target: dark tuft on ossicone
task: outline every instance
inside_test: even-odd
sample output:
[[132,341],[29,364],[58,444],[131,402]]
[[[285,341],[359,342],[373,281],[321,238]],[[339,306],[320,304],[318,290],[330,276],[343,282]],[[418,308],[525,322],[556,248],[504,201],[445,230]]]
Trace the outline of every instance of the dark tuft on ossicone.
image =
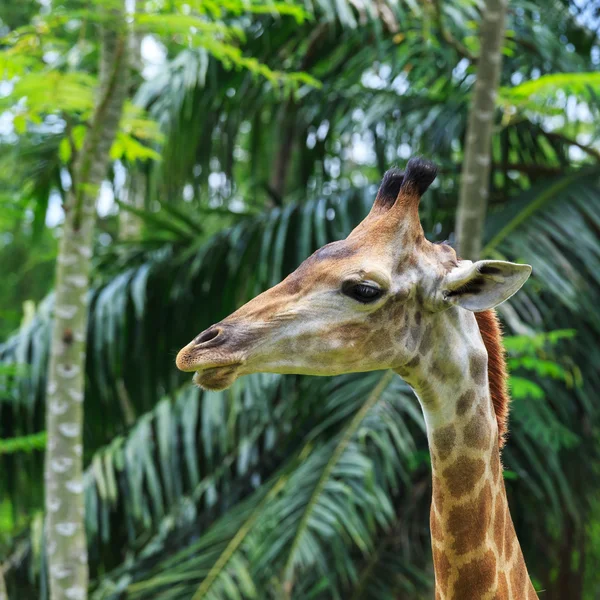
[[395,201],[402,185],[404,177],[404,171],[396,168],[392,168],[385,173],[378,192],[378,198],[386,204],[392,205]]
[[409,160],[405,170],[403,182],[401,187],[407,191],[415,188],[419,196],[422,196],[437,176],[437,166],[432,162],[421,157],[416,157]]

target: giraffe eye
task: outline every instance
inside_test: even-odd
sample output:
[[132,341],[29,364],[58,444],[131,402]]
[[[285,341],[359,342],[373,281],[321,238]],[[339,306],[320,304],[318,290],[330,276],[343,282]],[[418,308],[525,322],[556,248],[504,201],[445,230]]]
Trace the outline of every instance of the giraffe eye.
[[342,286],[342,292],[349,297],[354,299],[362,303],[370,303],[381,297],[383,291],[379,288],[369,284],[348,282]]

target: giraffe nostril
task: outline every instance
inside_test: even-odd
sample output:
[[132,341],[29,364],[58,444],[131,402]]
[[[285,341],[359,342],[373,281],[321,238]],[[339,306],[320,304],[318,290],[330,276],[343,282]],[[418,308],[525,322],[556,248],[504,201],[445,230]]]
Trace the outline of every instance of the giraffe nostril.
[[204,344],[213,340],[221,334],[222,330],[219,328],[210,328],[199,335],[194,341],[196,345]]

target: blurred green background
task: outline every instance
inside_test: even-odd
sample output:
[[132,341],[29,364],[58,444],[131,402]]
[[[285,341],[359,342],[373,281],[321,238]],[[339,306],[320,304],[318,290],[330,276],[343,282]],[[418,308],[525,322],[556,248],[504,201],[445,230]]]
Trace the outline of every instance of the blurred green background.
[[[92,598],[192,598],[233,599],[352,599],[433,598],[429,539],[430,465],[421,411],[409,388],[396,376],[375,399],[371,395],[384,373],[359,374],[325,379],[261,374],[240,379],[226,393],[202,392],[174,367],[175,352],[198,333],[286,275],[317,247],[346,235],[367,214],[383,172],[419,153],[440,165],[440,175],[420,205],[423,225],[429,240],[453,240],[468,110],[476,74],[482,4],[471,0],[308,0],[304,3],[153,1],[136,3],[128,98],[106,177],[98,195],[88,327],[84,430],[85,502]],[[541,599],[600,599],[600,72],[600,7],[584,0],[514,0],[509,3],[493,140],[489,200],[482,256],[530,263],[535,276],[500,312],[506,330],[513,399],[509,440],[503,454],[509,503],[528,566]],[[45,395],[55,264],[63,214],[61,205],[72,184],[73,166],[94,102],[100,41],[95,31],[98,2],[21,1],[0,4],[0,560],[10,599],[48,598],[43,536]],[[363,420],[355,417],[368,397],[373,402]]]

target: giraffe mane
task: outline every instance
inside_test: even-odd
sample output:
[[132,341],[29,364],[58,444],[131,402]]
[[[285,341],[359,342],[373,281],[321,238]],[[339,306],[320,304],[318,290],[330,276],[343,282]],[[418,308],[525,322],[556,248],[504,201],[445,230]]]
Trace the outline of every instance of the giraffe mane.
[[490,393],[497,420],[499,441],[499,447],[502,448],[505,442],[510,400],[507,383],[508,376],[505,357],[505,350],[502,341],[502,329],[495,310],[489,310],[475,313],[475,315],[488,356],[488,376]]

